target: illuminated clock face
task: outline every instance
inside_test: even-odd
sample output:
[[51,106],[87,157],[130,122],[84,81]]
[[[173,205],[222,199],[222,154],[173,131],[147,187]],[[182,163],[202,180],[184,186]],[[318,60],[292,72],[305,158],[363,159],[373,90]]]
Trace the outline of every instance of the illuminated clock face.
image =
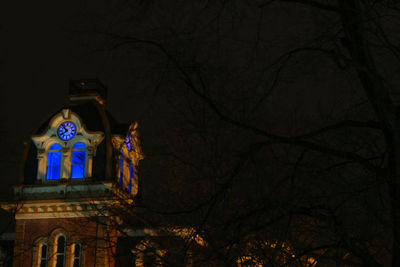
[[76,132],[76,126],[71,122],[65,122],[61,124],[58,129],[58,135],[62,140],[67,141],[71,139],[75,136]]
[[131,151],[132,149],[132,138],[130,134],[129,133],[126,137],[125,141],[127,149],[129,150],[127,151]]

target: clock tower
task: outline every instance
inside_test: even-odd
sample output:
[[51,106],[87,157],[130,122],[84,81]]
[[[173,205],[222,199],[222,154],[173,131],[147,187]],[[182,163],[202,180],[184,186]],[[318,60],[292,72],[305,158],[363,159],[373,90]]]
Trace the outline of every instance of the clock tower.
[[20,185],[14,187],[14,201],[2,204],[2,208],[15,212],[16,225],[13,266],[18,267],[32,266],[37,267],[46,267],[115,266],[114,256],[119,233],[114,225],[115,219],[109,211],[109,207],[117,205],[121,198],[128,199],[132,204],[139,199],[138,172],[139,162],[143,157],[139,139],[137,122],[122,124],[115,120],[106,108],[107,90],[98,80],[79,80],[70,82],[69,102],[53,114],[37,128],[26,146],[24,155],[20,181]]

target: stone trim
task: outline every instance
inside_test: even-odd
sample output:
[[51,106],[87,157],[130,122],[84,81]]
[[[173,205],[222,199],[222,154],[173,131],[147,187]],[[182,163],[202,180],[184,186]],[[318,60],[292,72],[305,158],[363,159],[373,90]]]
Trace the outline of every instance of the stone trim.
[[15,220],[36,219],[43,219],[66,218],[79,218],[83,217],[104,216],[109,216],[108,212],[103,208],[116,202],[114,201],[116,200],[110,199],[109,200],[95,201],[69,201],[71,202],[64,201],[50,202],[36,203],[32,203],[26,202],[18,207],[14,204],[3,204],[1,208],[11,210],[16,209]]

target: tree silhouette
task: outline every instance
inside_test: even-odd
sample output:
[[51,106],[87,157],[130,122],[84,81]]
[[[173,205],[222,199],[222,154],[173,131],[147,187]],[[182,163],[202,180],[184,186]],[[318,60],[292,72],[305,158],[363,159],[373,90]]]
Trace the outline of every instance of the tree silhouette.
[[165,183],[157,189],[157,181],[148,182],[157,193],[166,192],[167,197],[159,199],[159,207],[149,191],[143,197],[143,206],[162,215],[162,224],[175,225],[164,216],[177,216],[182,225],[190,225],[207,245],[199,250],[199,260],[230,265],[243,261],[253,264],[326,266],[331,265],[398,266],[400,251],[400,206],[399,202],[400,172],[400,116],[398,106],[398,76],[399,58],[398,33],[399,5],[393,1],[351,0],[284,0],[251,2],[233,1],[202,1],[122,2],[97,25],[94,35],[105,40],[102,47],[95,38],[97,49],[130,52],[126,59],[131,68],[133,77],[152,99],[152,109],[163,113],[161,127],[167,133],[160,143],[164,144],[162,153],[153,156],[167,166]]

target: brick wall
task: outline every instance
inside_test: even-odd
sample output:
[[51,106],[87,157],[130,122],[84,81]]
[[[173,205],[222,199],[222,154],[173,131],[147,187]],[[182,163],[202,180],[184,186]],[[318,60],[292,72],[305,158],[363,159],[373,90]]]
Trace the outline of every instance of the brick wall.
[[[106,242],[106,238],[110,236],[108,234],[109,228],[102,224],[105,223],[104,219],[99,223],[91,218],[59,218],[55,219],[41,219],[17,220],[16,229],[14,259],[13,267],[25,267],[32,266],[32,262],[34,257],[33,253],[35,246],[35,241],[41,238],[49,238],[53,231],[59,229],[63,229],[67,238],[66,261],[66,267],[72,262],[72,255],[71,242],[80,241],[82,244],[82,266],[106,266],[113,266],[113,259],[108,258],[113,255],[108,252],[110,245]],[[49,250],[49,257],[52,257],[52,253]]]

